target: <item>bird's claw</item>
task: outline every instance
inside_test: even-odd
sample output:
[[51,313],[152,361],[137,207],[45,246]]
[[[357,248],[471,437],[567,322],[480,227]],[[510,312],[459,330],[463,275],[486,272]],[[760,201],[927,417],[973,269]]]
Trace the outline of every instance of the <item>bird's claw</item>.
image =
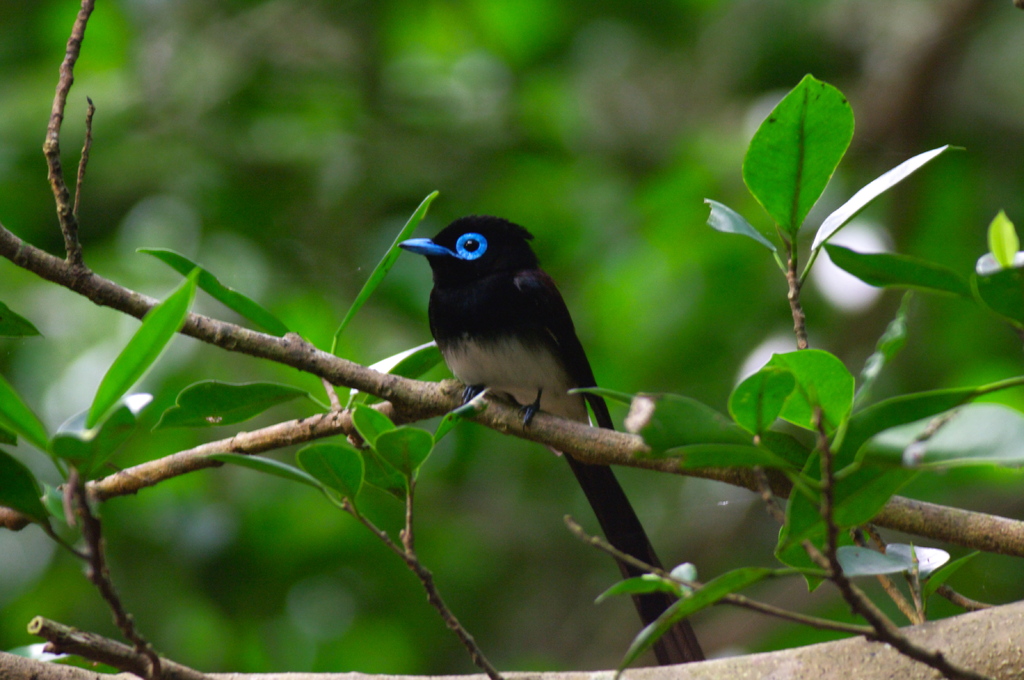
[[523,419],[523,426],[528,427],[533,418],[540,409],[542,389],[539,389],[535,400],[531,403],[520,407],[519,411]]

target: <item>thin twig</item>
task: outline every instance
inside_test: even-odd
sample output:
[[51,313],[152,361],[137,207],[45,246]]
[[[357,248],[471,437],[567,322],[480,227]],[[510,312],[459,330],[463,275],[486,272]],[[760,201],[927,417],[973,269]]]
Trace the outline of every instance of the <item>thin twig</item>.
[[[144,657],[140,655],[130,646],[93,633],[82,631],[66,625],[40,616],[32,619],[28,625],[28,632],[49,641],[45,651],[62,654],[73,654],[95,662],[102,663],[144,677],[148,671],[150,662]],[[162,676],[163,680],[210,680],[210,676],[167,659],[161,659]]]
[[800,299],[801,279],[797,272],[798,258],[796,244],[787,240],[788,255],[786,275],[788,290],[787,298],[789,302],[794,323],[794,331],[796,338],[798,351],[809,348],[806,327],[806,319]]
[[86,553],[88,560],[87,577],[94,584],[113,613],[115,623],[129,641],[133,643],[136,654],[147,659],[149,664],[146,676],[152,680],[161,680],[161,665],[160,658],[149,643],[139,632],[135,625],[133,617],[127,613],[113,584],[106,561],[101,525],[90,509],[86,489],[76,469],[72,466],[67,485],[73,500],[75,516],[78,521],[87,546]]
[[868,621],[874,631],[870,638],[888,644],[904,655],[934,668],[952,680],[987,680],[987,676],[959,666],[949,661],[942,652],[926,649],[910,641],[861,590],[854,585],[844,574],[838,558],[838,528],[834,520],[834,459],[828,439],[821,408],[816,406],[814,410],[814,421],[818,436],[818,449],[821,467],[821,489],[820,510],[826,529],[826,542],[824,556],[808,540],[805,544],[812,559],[830,572],[829,579],[835,584],[853,612]]
[[78,168],[76,183],[76,189],[72,214],[77,225],[78,220],[80,203],[86,168],[88,163],[92,140],[92,122],[96,110],[91,98],[87,97],[88,106],[85,123],[85,138]]
[[427,594],[428,601],[438,612],[448,628],[454,632],[469,653],[472,661],[477,667],[484,671],[491,680],[503,680],[501,675],[485,656],[473,637],[463,626],[445,602],[436,586],[433,575],[419,560],[412,546],[414,542],[412,538],[411,512],[407,501],[407,525],[402,531],[402,546],[395,542],[386,531],[379,528],[371,521],[360,513],[349,499],[344,499],[342,507],[376,536],[385,546],[402,559],[410,570],[417,576]]
[[70,203],[70,195],[64,179],[60,156],[59,138],[68,94],[74,80],[74,67],[79,55],[87,24],[94,7],[94,0],[83,0],[67,43],[65,57],[59,69],[59,78],[52,107],[43,148],[48,168],[48,177],[55,199],[58,218],[64,238],[67,262],[78,269],[83,266],[82,252],[78,237],[78,224],[74,210]]
[[967,597],[954,590],[946,584],[942,584],[937,588],[935,592],[952,603],[963,608],[968,611],[978,611],[995,607],[994,605],[978,601]]
[[[876,579],[886,593],[908,620],[913,624],[924,623],[924,618],[919,609],[915,608],[905,597],[893,581],[887,575],[879,574]],[[868,530],[868,534],[876,545],[878,552],[885,553],[886,544],[876,532]],[[854,533],[854,540],[857,545],[868,548],[863,532],[859,527]]]
[[[857,635],[868,635],[873,632],[870,627],[844,623],[805,615],[751,599],[745,596],[733,593],[725,596],[717,603],[731,605],[824,630],[830,630]],[[564,520],[571,533],[580,540],[642,571],[673,581],[689,588],[698,589],[703,586],[700,582],[686,581],[675,577],[663,570],[619,550],[603,539],[589,534],[571,517],[567,515]]]

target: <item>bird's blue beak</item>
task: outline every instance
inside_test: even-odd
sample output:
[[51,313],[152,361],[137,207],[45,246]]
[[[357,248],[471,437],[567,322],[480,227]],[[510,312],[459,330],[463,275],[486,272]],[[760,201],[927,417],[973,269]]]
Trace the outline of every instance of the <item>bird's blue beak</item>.
[[426,256],[440,256],[457,257],[455,253],[448,248],[438,245],[428,238],[418,238],[406,240],[398,244],[400,248],[419,254]]

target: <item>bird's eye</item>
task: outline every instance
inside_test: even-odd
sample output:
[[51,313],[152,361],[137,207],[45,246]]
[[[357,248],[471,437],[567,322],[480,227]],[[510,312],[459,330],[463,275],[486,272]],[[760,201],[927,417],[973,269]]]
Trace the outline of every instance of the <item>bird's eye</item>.
[[459,258],[465,260],[475,260],[484,254],[487,249],[487,240],[483,235],[475,233],[468,233],[460,236],[456,243],[456,253]]

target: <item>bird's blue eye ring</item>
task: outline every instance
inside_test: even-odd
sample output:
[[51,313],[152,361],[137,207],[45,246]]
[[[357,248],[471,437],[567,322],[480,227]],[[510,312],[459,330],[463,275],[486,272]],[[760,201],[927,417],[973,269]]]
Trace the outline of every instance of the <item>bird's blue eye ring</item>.
[[459,237],[456,243],[456,253],[459,258],[465,260],[474,260],[480,257],[486,252],[488,243],[486,238],[482,235],[477,233],[466,233]]

